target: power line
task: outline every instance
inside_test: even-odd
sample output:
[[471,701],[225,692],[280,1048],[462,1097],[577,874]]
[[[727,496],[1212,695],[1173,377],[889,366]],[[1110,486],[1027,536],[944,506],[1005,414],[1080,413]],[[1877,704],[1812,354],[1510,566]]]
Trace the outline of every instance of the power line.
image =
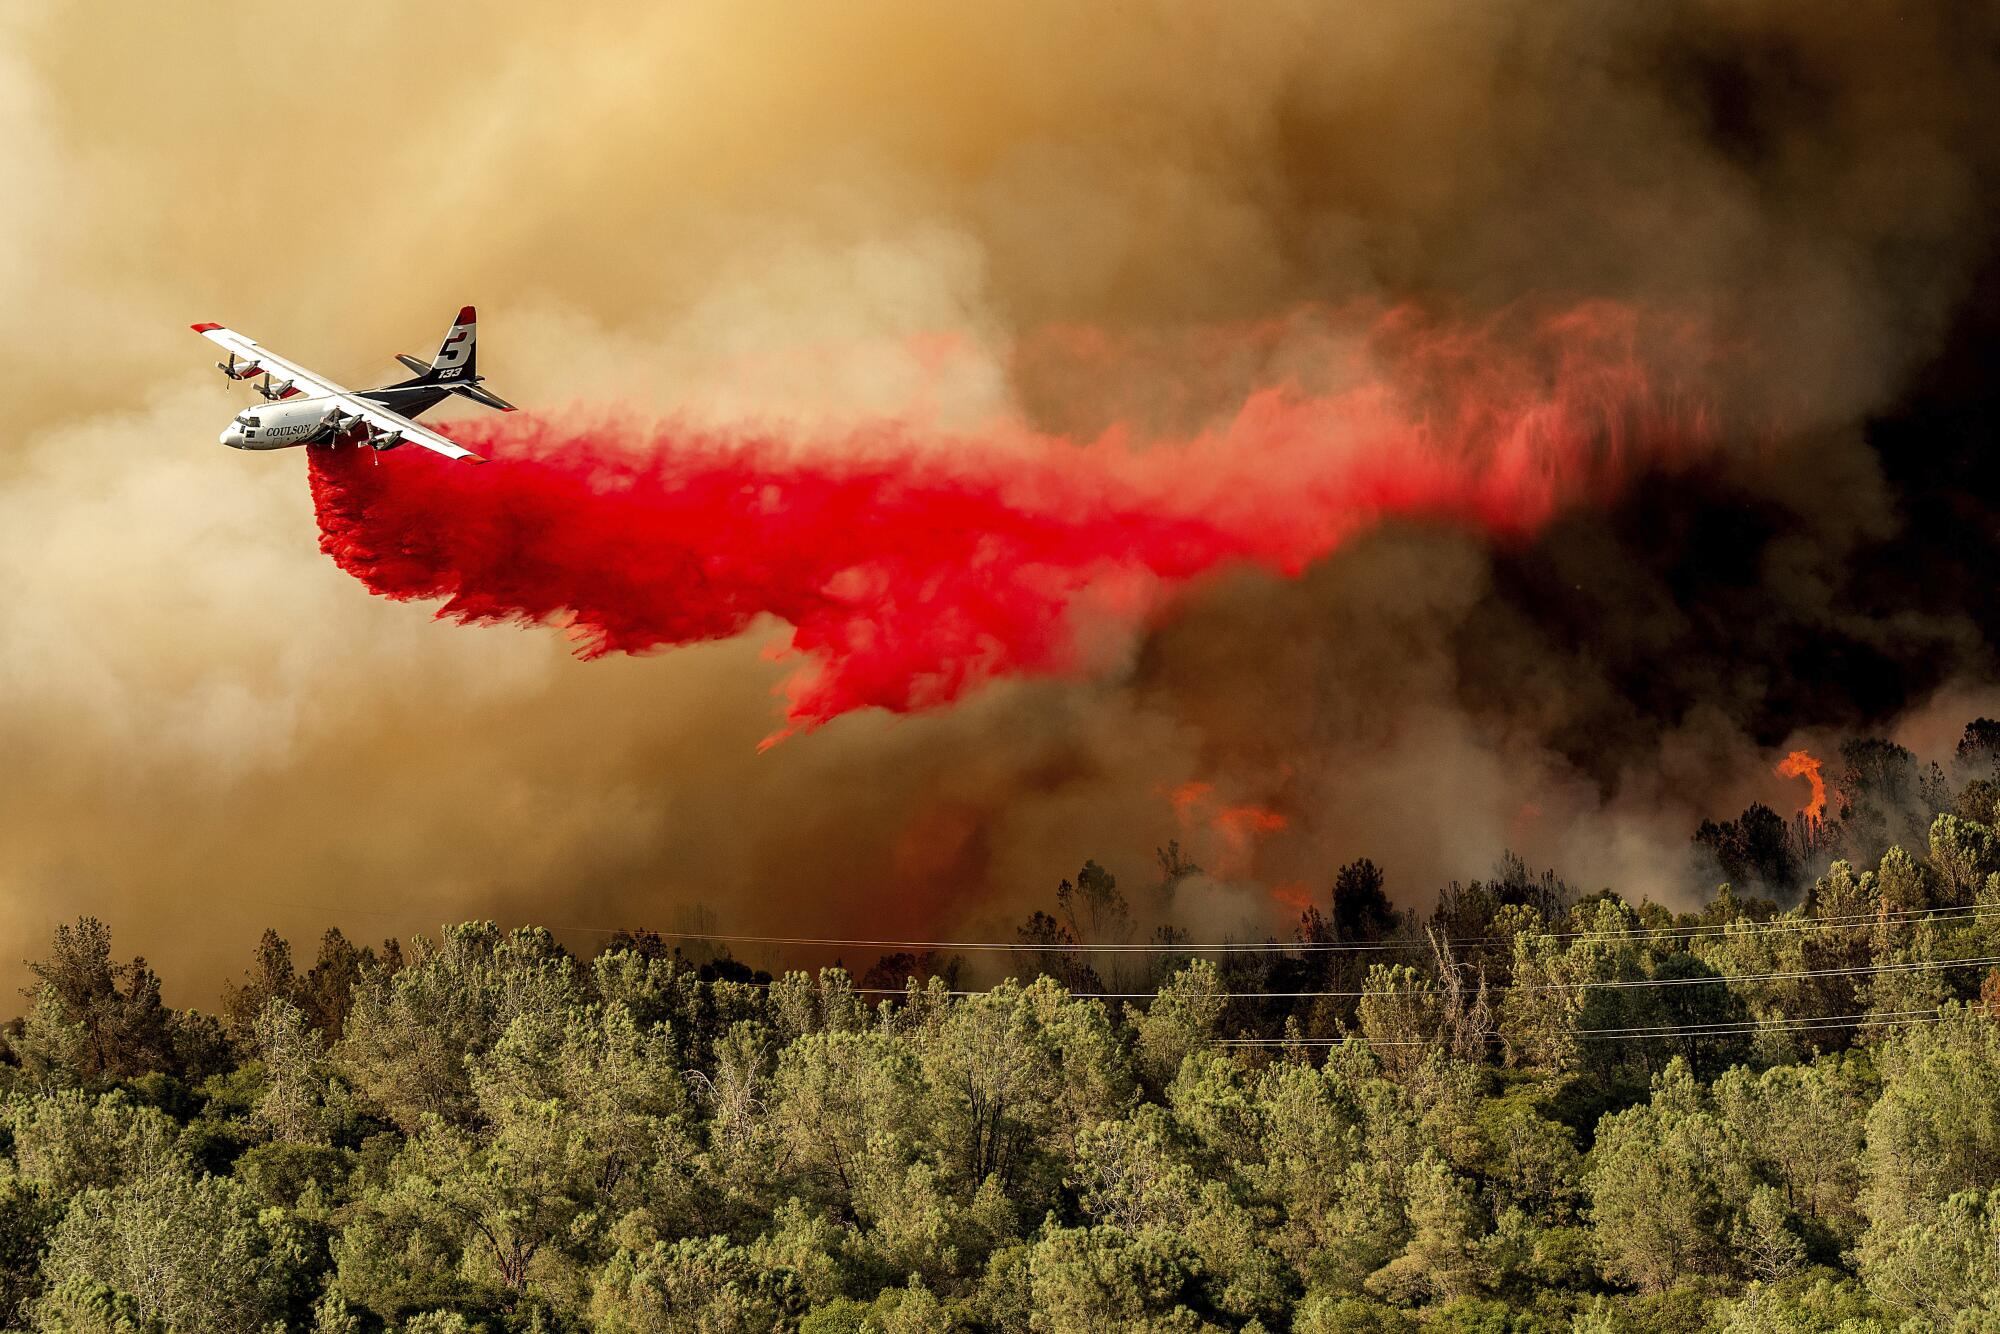
[[1772,1030],[1806,1030],[1824,1027],[1849,1027],[1903,1021],[1926,1021],[1939,1015],[1936,1007],[1899,1011],[1873,1011],[1834,1015],[1785,1017],[1672,1024],[1633,1025],[1583,1030],[1579,1031],[1600,1040],[1685,1035],[1712,1036],[1753,1033]]
[[[1113,954],[1282,954],[1408,952],[1424,950],[1426,941],[1416,938],[1375,942],[1281,941],[1100,943],[969,940],[909,940],[661,930],[651,928],[542,923],[546,930],[611,937],[643,931],[663,939],[719,944],[762,945],[875,950],[902,952],[942,950],[1070,955]],[[1447,948],[1513,944],[1516,940],[1585,942],[1595,941],[1643,943],[1772,934],[1856,929],[1877,925],[1935,924],[1954,925],[2000,918],[2000,905],[1969,905],[1942,909],[1913,909],[1820,917],[1658,927],[1640,924],[1628,929],[1522,933],[1509,936],[1444,937],[1440,943]],[[419,909],[385,910],[295,902],[230,895],[236,901],[311,911],[405,919]]]
[[[2000,905],[1970,905],[1940,910],[1917,909],[1817,918],[1617,932],[1520,933],[1517,937],[1458,938],[1445,943],[1457,945],[1526,939],[1654,941],[1783,930],[1842,929],[1886,923],[1970,923],[2000,916]],[[1945,1016],[1938,1009],[1582,1029],[1571,1035],[1581,1041],[1630,1041],[1673,1036],[1710,1037],[1891,1027],[1940,1021]],[[960,942],[886,941],[685,932],[655,932],[664,938],[721,942],[917,948],[989,948],[1040,953],[1081,954],[1110,951],[1179,952],[1205,950],[1262,952],[1344,948],[1407,949],[1417,944],[1303,943],[1247,942],[1209,945],[1081,946],[1056,947],[1020,942]],[[1874,975],[2000,966],[2000,955],[1954,960],[1921,960],[1749,974],[1508,984],[1488,989],[1490,993],[1659,988]],[[1395,997],[1426,993],[1379,990],[1209,992],[1215,998],[1236,1000]],[[1218,1038],[1215,1045],[1249,1047],[1328,1047],[1359,1038],[1353,1034],[1340,1038]],[[1160,992],[1066,992],[1074,999],[1159,999]],[[1436,1039],[1370,1041],[1371,1046],[1436,1046]],[[619,934],[631,929],[550,925],[544,929]],[[854,987],[857,995],[903,996],[906,989]],[[946,989],[945,997],[966,998],[994,994],[989,990]],[[319,906],[230,897],[282,906],[328,910]],[[766,989],[778,982],[748,984]],[[334,909],[370,913],[368,909]],[[407,916],[377,911],[380,916]]]
[[[1946,1018],[1940,1010],[1917,1010],[1746,1021],[1726,1024],[1699,1024],[1577,1030],[1572,1036],[1581,1041],[1631,1041],[1674,1036],[1702,1037],[1749,1036],[1765,1031],[1794,1032],[1855,1030],[1879,1027],[1897,1027],[1939,1022]],[[1367,1039],[1355,1033],[1333,1038],[1243,1038],[1215,1039],[1213,1046],[1261,1048],[1332,1048],[1354,1040],[1371,1047],[1440,1046],[1438,1039]],[[1499,1035],[1487,1035],[1487,1041],[1501,1041]]]
[[[1734,984],[2000,966],[2000,954],[1959,960],[1925,960],[1753,974],[1717,974],[1713,976],[1592,980],[1564,982],[1502,984],[1486,988],[1487,994],[1530,992],[1637,989]],[[1388,989],[1354,990],[1236,991],[1202,993],[1211,998],[1233,1000],[1270,999],[1351,999],[1418,996],[1435,992]],[[1101,999],[1158,999],[1160,991],[1068,991],[1071,997]],[[901,988],[855,987],[857,994],[899,996],[906,993]],[[956,998],[991,994],[989,989],[946,990],[945,994]]]
[[[1088,944],[1072,942],[896,940],[663,931],[655,931],[661,938],[709,942],[912,950],[960,950],[1058,954],[1303,953],[1392,951],[1407,952],[1426,947],[1422,939],[1376,942],[1165,942]],[[1448,948],[1511,943],[1517,940],[1594,940],[1643,942],[1832,929],[1850,929],[1882,923],[1901,924],[1928,921],[1950,924],[2000,917],[2000,905],[1974,905],[1962,908],[1905,910],[1834,917],[1656,928],[1641,925],[1627,930],[1526,933],[1504,936],[1445,938],[1440,942]],[[553,927],[549,929],[592,930],[601,928]]]

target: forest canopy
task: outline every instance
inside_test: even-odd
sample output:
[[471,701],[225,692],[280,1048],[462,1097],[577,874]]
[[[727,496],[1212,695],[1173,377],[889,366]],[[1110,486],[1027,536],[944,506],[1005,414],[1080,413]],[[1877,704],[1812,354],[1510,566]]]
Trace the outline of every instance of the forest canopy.
[[[1145,936],[1113,874],[1089,863],[988,962],[912,948],[854,967],[761,974],[718,948],[631,930],[584,958],[542,931],[475,922],[369,947],[329,930],[307,965],[273,932],[213,1012],[170,1009],[144,960],[120,961],[107,926],[89,917],[57,929],[5,1044],[0,1182],[0,1325],[51,1334],[661,1331],[874,1334],[1108,1331],[1844,1331],[1988,1330],[2000,1322],[2000,870],[1993,748],[1975,723],[1948,774],[1882,742],[1849,747],[1826,824],[1789,823],[1761,807],[1695,833],[1692,856],[1739,873],[1692,913],[1577,888],[1507,857],[1491,879],[1446,887],[1427,914],[1398,909],[1372,862],[1342,867],[1285,939],[1193,943],[1169,923]],[[1194,868],[1163,848],[1163,904]]]

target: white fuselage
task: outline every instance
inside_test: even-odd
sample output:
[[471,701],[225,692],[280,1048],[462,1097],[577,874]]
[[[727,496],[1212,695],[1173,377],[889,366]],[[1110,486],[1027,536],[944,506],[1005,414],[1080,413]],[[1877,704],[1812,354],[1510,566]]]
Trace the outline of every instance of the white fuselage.
[[341,417],[337,405],[329,397],[302,397],[250,407],[238,414],[220,436],[220,442],[233,448],[249,450],[271,450],[333,440],[334,421]]

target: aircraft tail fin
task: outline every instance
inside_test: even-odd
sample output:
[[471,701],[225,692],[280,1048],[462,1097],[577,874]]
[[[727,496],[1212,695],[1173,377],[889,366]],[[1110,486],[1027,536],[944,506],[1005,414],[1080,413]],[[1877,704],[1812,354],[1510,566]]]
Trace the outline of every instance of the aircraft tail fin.
[[423,377],[442,387],[458,382],[475,382],[477,378],[476,365],[476,313],[471,305],[461,309],[430,364],[422,373]]
[[383,399],[398,398],[407,400],[417,412],[451,394],[460,395],[500,411],[515,411],[514,406],[479,386],[481,379],[476,368],[476,312],[472,306],[461,309],[431,362],[427,363],[413,356],[399,353],[395,358],[415,377],[374,393]]

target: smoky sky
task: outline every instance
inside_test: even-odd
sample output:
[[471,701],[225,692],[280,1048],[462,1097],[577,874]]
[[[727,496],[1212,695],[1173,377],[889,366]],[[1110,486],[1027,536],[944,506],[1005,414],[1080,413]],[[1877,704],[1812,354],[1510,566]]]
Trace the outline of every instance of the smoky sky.
[[[154,12],[18,3],[0,18],[0,294],[8,311],[0,367],[0,961],[36,954],[55,920],[92,911],[167,972],[176,1001],[205,1003],[268,923],[307,940],[330,923],[367,938],[484,914],[574,928],[672,924],[698,904],[731,929],[895,936],[1005,932],[1089,856],[1143,886],[1162,842],[1180,836],[1212,874],[1180,903],[1198,931],[1283,929],[1269,891],[1371,855],[1411,904],[1513,848],[1578,880],[1686,901],[1688,830],[1754,799],[1796,804],[1774,760],[1857,728],[1935,741],[1994,684],[1992,391],[1995,18],[1980,6],[1522,4],[607,6],[486,5],[468,13],[369,2],[310,17],[255,5]],[[1293,581],[1235,571],[1204,582],[1142,634],[1107,641],[1085,680],[997,684],[936,713],[852,716],[760,755],[783,669],[762,655],[781,627],[670,655],[577,663],[559,633],[434,624],[424,607],[375,600],[319,554],[299,456],[238,456],[214,438],[241,402],[186,325],[219,319],[349,384],[387,377],[469,301],[481,307],[482,368],[502,395],[542,413],[637,412],[829,430],[885,417],[941,431],[1012,419],[1048,431],[1185,430],[1226,416],[1248,388],[1297,375],[1338,327],[1252,341],[1229,333],[1314,312],[1411,301],[1456,318],[1591,299],[1674,312],[1707,330],[1727,451],[1505,544],[1414,523],[1380,528]],[[1193,781],[1287,819],[1251,848],[1178,814],[1168,794]],[[1082,330],[1120,350],[1104,365],[1045,354]]]

